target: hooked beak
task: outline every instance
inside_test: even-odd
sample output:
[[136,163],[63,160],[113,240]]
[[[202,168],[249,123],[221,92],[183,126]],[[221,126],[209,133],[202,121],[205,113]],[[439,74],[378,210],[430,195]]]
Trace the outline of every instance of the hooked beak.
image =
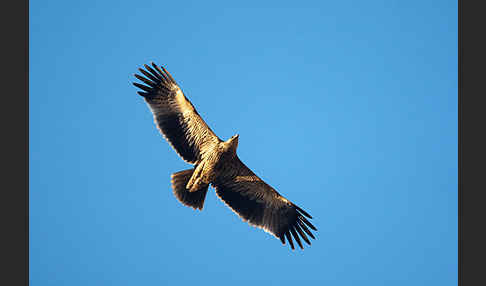
[[235,134],[237,135],[232,136],[230,139],[231,142],[238,142],[239,140],[239,134]]

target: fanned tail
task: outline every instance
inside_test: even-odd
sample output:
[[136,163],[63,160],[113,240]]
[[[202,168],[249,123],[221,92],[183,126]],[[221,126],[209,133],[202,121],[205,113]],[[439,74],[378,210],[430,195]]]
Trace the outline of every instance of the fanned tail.
[[176,198],[183,204],[192,208],[202,210],[209,185],[204,185],[198,190],[193,192],[189,192],[186,188],[187,183],[191,177],[195,169],[188,169],[172,174],[171,179],[172,186],[173,192]]

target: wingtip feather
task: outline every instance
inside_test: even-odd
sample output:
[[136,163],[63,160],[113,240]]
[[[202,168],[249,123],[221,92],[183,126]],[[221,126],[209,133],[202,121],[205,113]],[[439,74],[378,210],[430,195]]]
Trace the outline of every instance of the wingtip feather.
[[137,92],[140,96],[145,97],[149,97],[149,94],[145,92],[139,91]]
[[149,87],[135,82],[136,83],[133,83],[135,86],[147,92],[151,92],[152,88]]
[[312,219],[312,216],[302,209],[296,205],[294,203],[294,207],[300,212],[307,217],[311,219]]
[[305,232],[306,233],[313,239],[315,239],[314,235],[313,235],[307,227],[302,221],[298,220],[298,223],[299,225]]
[[300,216],[299,219],[301,220],[308,226],[315,231],[317,231],[317,228],[304,217],[302,216]]
[[291,226],[290,230],[294,238],[301,249],[304,249],[300,239],[293,226],[292,228]]
[[285,235],[290,245],[292,250],[296,250],[295,249],[292,238],[288,230],[286,233],[285,231]]
[[299,224],[297,222],[295,225],[295,228],[300,235],[303,239],[308,245],[311,245],[311,243],[305,234],[302,230]]

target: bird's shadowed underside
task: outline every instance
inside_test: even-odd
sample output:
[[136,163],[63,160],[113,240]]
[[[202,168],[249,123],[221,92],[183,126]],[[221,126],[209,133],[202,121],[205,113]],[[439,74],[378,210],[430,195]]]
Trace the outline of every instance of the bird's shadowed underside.
[[173,193],[178,200],[185,205],[202,211],[209,184],[215,188],[217,196],[232,210],[245,221],[252,225],[263,229],[281,240],[284,245],[287,241],[294,250],[294,241],[303,249],[302,239],[307,244],[311,244],[309,238],[316,239],[311,230],[317,230],[309,221],[312,217],[306,212],[282,196],[274,189],[253,173],[236,155],[236,149],[238,145],[238,136],[234,136],[227,141],[223,141],[210,129],[184,94],[171,75],[163,67],[152,64],[152,66],[144,65],[144,69],[140,68],[141,75],[134,76],[145,84],[133,83],[142,90],[137,93],[144,97],[153,114],[155,122],[159,130],[179,155],[187,162],[192,164],[194,168],[174,173],[171,178]]

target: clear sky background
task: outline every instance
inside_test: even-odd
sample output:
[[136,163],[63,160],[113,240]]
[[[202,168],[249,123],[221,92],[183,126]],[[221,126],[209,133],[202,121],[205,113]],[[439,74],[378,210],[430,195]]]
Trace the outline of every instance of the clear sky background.
[[[30,285],[278,285],[457,285],[457,1],[301,1],[231,4],[227,1],[30,1]],[[239,132],[239,156],[253,171],[293,202],[312,214],[318,237],[307,249],[294,251],[269,234],[245,224],[210,191],[203,212],[185,207],[176,200],[170,189],[170,174],[188,168],[158,133],[148,107],[131,84],[138,67],[153,61],[168,68],[209,126],[224,140]]]

